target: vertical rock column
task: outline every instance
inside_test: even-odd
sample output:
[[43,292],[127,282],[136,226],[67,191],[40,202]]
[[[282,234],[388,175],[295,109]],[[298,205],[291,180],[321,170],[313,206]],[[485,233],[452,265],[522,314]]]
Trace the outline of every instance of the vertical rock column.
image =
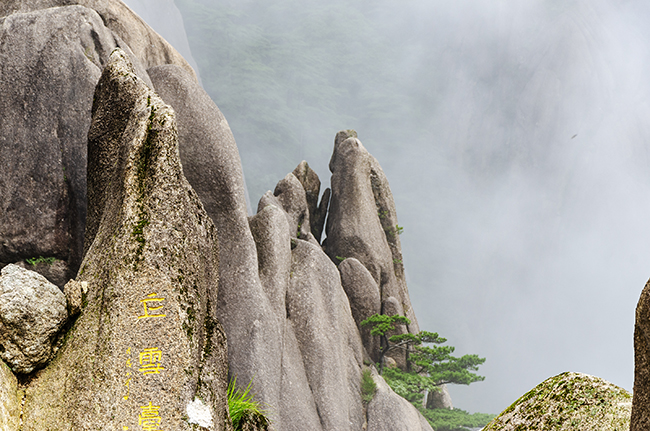
[[633,402],[630,429],[630,431],[644,431],[650,428],[650,280],[646,285],[641,294],[636,310],[636,318],[634,336],[635,360],[635,377],[633,391]]
[[[419,329],[409,296],[404,274],[396,212],[392,194],[385,175],[376,159],[366,150],[353,131],[341,131],[336,135],[334,151],[330,163],[332,196],[326,227],[327,237],[324,242],[325,250],[332,261],[338,264],[348,258],[355,258],[362,265],[340,265],[344,287],[350,299],[352,309],[357,311],[355,318],[358,323],[368,317],[367,313],[399,314],[410,318],[409,332],[418,333]],[[366,350],[377,360],[377,346],[369,345],[370,338],[364,337]],[[367,272],[372,277],[377,289],[367,283],[359,284],[355,281],[368,279]],[[376,304],[378,291],[380,305],[378,311]],[[354,292],[362,288],[365,292]]]
[[223,430],[230,429],[226,403],[227,359],[225,335],[216,317],[218,270],[218,253],[215,229],[200,200],[183,175],[179,156],[174,112],[135,74],[125,54],[115,49],[96,89],[89,140],[87,250],[77,280],[89,283],[82,312],[53,362],[38,374],[26,391],[23,423],[24,431],[54,429],[97,430],[188,430],[192,429]]

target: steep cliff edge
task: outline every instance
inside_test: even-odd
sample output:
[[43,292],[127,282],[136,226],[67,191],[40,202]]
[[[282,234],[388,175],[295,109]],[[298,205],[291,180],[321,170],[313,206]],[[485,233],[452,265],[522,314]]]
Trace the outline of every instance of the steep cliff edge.
[[[11,166],[0,178],[0,263],[23,262],[30,257],[48,256],[65,263],[67,274],[57,281],[61,286],[80,267],[76,280],[90,283],[86,305],[62,348],[48,366],[32,377],[26,388],[24,416],[30,420],[28,429],[41,430],[62,422],[78,429],[101,428],[105,407],[112,413],[111,426],[130,426],[137,408],[147,407],[148,380],[128,380],[126,364],[147,357],[178,357],[178,363],[160,364],[168,378],[150,376],[159,397],[148,401],[168,413],[167,420],[173,429],[184,429],[191,418],[182,418],[191,402],[202,401],[215,421],[207,429],[228,429],[225,405],[225,356],[230,377],[245,385],[251,380],[256,398],[266,406],[275,430],[335,430],[386,429],[387,417],[413,417],[411,430],[431,428],[389,389],[381,392],[381,400],[364,407],[360,386],[362,369],[376,356],[377,342],[357,328],[360,321],[377,312],[406,314],[412,321],[410,332],[418,331],[404,278],[395,210],[387,180],[377,162],[354,136],[337,135],[332,165],[332,216],[325,222],[330,193],[327,189],[319,205],[320,180],[304,161],[261,198],[256,216],[247,216],[241,163],[235,141],[224,117],[197,82],[192,70],[172,48],[118,0],[65,2],[37,1],[8,1],[1,5],[0,90],[2,156]],[[163,303],[170,322],[145,330],[140,323],[157,321]],[[7,392],[16,394],[15,381],[7,375]],[[12,403],[0,407],[0,414],[17,410]],[[355,164],[350,164],[346,151],[356,151]],[[328,237],[323,248],[319,238],[325,228]],[[133,303],[147,317],[138,320]],[[151,321],[146,315],[150,302],[154,311]],[[148,344],[139,335],[157,341]]]

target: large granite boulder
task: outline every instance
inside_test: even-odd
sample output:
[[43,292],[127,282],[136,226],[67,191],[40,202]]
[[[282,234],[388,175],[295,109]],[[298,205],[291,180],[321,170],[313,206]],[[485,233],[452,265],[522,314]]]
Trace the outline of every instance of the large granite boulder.
[[444,385],[439,386],[437,390],[430,391],[427,396],[426,403],[426,409],[453,409],[453,403],[446,384],[442,384]]
[[374,396],[367,407],[368,424],[367,431],[434,431],[428,422],[411,403],[398,395],[392,390],[381,376],[372,367],[372,376],[377,388]]
[[45,365],[51,358],[55,341],[68,316],[65,297],[58,287],[49,282],[45,277],[35,272],[24,269],[16,265],[10,264],[1,269],[0,281],[0,356],[11,368],[13,372],[27,374]]
[[485,427],[483,431],[549,430],[614,431],[625,431],[629,429],[632,404],[632,396],[625,390],[597,377],[579,373],[566,372],[546,380],[522,396]]
[[[117,15],[107,21],[93,9],[77,5],[53,8],[44,8],[59,5],[52,2],[7,1],[0,4],[0,74],[0,109],[3,113],[0,123],[0,157],[7,167],[0,174],[0,242],[0,262],[8,263],[41,257],[58,260],[55,266],[41,265],[36,269],[61,286],[76,273],[83,254],[83,237],[86,215],[86,145],[93,91],[110,52],[118,46],[128,52],[140,75],[148,82],[144,67],[123,40],[104,23],[118,20]],[[102,2],[105,9],[115,1]]]
[[9,0],[0,2],[0,109],[0,158],[6,167],[0,175],[0,264],[24,262],[34,258],[58,259],[55,265],[39,265],[34,269],[61,287],[76,274],[83,255],[83,240],[86,217],[86,141],[90,123],[93,92],[111,51],[118,46],[128,53],[139,76],[150,84],[146,68],[173,62],[194,76],[191,68],[178,53],[119,0],[98,1],[42,0]]
[[631,417],[630,431],[641,431],[650,429],[650,280],[646,285],[642,292],[636,308],[636,316],[634,336],[635,360],[635,375],[633,391],[634,396]]
[[226,399],[227,373],[226,337],[216,316],[218,273],[218,249],[215,229],[200,200],[183,175],[179,156],[174,112],[137,76],[123,51],[117,50],[112,53],[95,92],[92,124],[89,134],[89,205],[93,229],[86,237],[90,244],[77,280],[88,283],[86,305],[56,357],[48,367],[38,373],[27,389],[23,417],[23,430],[66,429],[85,430],[108,429],[196,429],[221,430],[230,429]]

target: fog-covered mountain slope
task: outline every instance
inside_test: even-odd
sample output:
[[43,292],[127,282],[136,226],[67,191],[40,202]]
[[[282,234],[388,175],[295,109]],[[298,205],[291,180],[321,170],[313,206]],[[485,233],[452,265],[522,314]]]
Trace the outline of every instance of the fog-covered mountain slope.
[[[353,126],[390,176],[403,228],[404,261],[421,328],[442,332],[461,353],[476,352],[487,357],[484,383],[450,389],[459,408],[498,412],[527,389],[550,376],[569,370],[595,374],[630,390],[632,386],[632,318],[637,295],[648,276],[648,229],[643,216],[647,211],[648,113],[648,7],[640,2],[531,0],[522,2],[464,0],[456,2],[387,2],[337,1],[326,4],[281,2],[212,2],[200,0],[179,0],[191,45],[203,74],[205,87],[227,115],[237,138],[253,195],[263,193],[263,184],[307,155],[327,151],[332,131]],[[310,163],[319,174],[328,171],[322,160]],[[205,29],[206,20],[220,25]]]

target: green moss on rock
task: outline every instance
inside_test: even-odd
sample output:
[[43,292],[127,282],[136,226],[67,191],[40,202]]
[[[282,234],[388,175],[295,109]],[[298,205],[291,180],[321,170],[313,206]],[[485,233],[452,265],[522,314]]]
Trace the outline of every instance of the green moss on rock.
[[483,431],[515,431],[538,430],[623,431],[629,429],[632,395],[625,390],[597,377],[579,373],[566,372],[546,380],[522,396],[485,427]]

